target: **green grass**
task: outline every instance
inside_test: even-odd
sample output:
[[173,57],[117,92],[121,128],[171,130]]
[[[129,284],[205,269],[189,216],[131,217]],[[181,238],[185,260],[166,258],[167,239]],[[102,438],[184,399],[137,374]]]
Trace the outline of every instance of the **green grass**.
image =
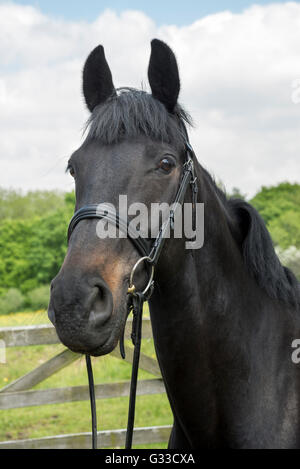
[[[69,403],[0,411],[0,440],[36,438],[52,435],[85,432],[89,432],[91,428],[89,402]],[[7,363],[0,365],[0,387],[1,387],[23,375],[53,357],[64,349],[63,345],[38,346],[11,348],[7,349],[6,359]],[[137,396],[135,427],[140,427],[162,425],[172,424],[172,416],[166,395]],[[125,428],[127,423],[128,398],[97,400],[98,425],[101,430]],[[131,366],[125,362],[109,356],[93,358],[95,383],[99,384],[129,380],[131,373]],[[87,378],[84,357],[62,370],[36,386],[34,389],[42,389],[70,386],[87,385]],[[22,313],[0,316],[0,327],[40,324],[49,323],[45,311],[35,313]],[[155,356],[153,341],[148,339],[142,342],[142,352],[153,357]],[[152,375],[140,369],[138,379],[153,379]],[[154,448],[166,448],[167,443],[151,446]]]

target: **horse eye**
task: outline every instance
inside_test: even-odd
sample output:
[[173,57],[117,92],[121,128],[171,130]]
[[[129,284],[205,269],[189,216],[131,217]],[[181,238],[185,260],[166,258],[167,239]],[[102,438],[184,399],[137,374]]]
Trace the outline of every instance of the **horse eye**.
[[73,167],[71,166],[68,168],[69,170],[70,175],[74,178],[75,176],[75,172]]
[[162,170],[166,173],[170,173],[175,166],[175,164],[170,158],[164,157],[159,163],[158,168]]

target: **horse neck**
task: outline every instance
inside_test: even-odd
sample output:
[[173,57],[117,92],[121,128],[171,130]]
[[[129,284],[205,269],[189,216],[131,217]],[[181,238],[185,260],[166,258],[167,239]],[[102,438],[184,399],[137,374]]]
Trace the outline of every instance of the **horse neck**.
[[[236,280],[236,285],[243,280],[244,271],[240,249],[234,238],[234,223],[225,211],[222,201],[215,191],[212,181],[201,173],[198,177],[198,201],[205,203],[205,240],[202,249],[183,252],[179,263],[167,267],[165,274],[158,272],[157,285],[150,303],[150,311],[156,351],[173,411],[176,416],[193,425],[194,411],[189,416],[183,403],[195,398],[195,407],[190,406],[197,413],[196,405],[200,405],[197,415],[202,415],[204,424],[212,420],[213,411],[204,416],[207,408],[201,404],[208,401],[214,407],[213,395],[214,391],[212,357],[213,342],[218,328],[218,317],[225,317],[235,299],[235,291],[239,290],[231,286]],[[228,330],[235,319],[230,312],[226,319]]]
[[[196,173],[198,180],[198,202],[204,203],[205,216],[204,225],[205,239],[202,249],[186,250],[181,246],[181,253],[174,252],[173,256],[168,256],[172,261],[162,258],[162,264],[166,261],[167,265],[158,271],[157,287],[149,307],[153,312],[153,318],[155,323],[156,310],[159,317],[159,323],[161,327],[165,321],[168,331],[173,323],[184,325],[186,323],[191,325],[193,321],[199,322],[206,312],[210,310],[210,319],[212,310],[221,309],[217,307],[218,298],[223,297],[227,285],[234,280],[238,284],[241,277],[247,275],[238,241],[239,235],[239,229],[236,222],[231,216],[226,207],[221,194],[217,190],[209,175],[200,166],[196,164]],[[170,312],[170,318],[163,314],[164,311]],[[229,287],[226,295],[231,296]]]

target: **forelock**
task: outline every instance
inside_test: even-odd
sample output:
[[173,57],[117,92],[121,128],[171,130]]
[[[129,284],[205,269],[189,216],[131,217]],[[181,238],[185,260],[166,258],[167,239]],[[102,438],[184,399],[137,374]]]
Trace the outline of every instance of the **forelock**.
[[100,105],[95,108],[87,123],[87,140],[95,139],[100,141],[104,145],[114,144],[124,140],[132,140],[142,135],[148,137],[153,140],[172,145],[179,148],[184,147],[186,140],[186,135],[184,129],[185,124],[191,125],[191,118],[178,104],[173,114],[170,114],[162,103],[146,92],[130,88],[120,88],[117,93]]

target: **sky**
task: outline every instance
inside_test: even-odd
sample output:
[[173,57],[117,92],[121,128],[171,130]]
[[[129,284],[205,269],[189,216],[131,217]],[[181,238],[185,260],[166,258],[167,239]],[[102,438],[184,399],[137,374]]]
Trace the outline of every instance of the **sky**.
[[151,39],[156,37],[168,43],[177,55],[181,80],[180,102],[193,116],[195,127],[190,132],[191,141],[201,164],[207,168],[218,181],[222,181],[229,193],[235,186],[250,197],[264,185],[269,186],[283,181],[300,182],[300,2],[269,2],[233,1],[229,2],[169,1],[83,1],[23,1],[9,2],[0,0],[0,186],[25,190],[46,189],[72,190],[73,180],[64,171],[68,158],[82,143],[84,125],[89,115],[82,98],[81,77],[84,61],[92,49],[100,43],[104,45],[116,86],[147,87],[147,68],[149,60]]
[[[71,20],[80,20],[93,21],[104,9],[112,9],[118,13],[120,13],[125,10],[138,10],[143,12],[154,20],[157,25],[168,24],[174,24],[178,26],[187,25],[202,17],[225,10],[229,10],[237,13],[254,3],[250,0],[232,0],[228,2],[212,0],[208,1],[190,0],[132,0],[128,3],[123,0],[89,0],[85,1],[79,0],[39,0],[31,2],[27,0],[20,0],[16,3],[23,5],[30,4],[40,9],[43,13]],[[266,0],[257,3],[264,5],[272,3],[282,3],[277,0],[274,1]]]

